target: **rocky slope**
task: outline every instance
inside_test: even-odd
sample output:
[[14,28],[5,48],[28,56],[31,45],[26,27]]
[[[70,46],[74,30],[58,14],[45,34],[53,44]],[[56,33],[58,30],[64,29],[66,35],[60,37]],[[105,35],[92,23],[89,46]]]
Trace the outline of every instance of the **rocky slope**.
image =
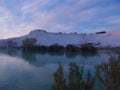
[[41,30],[35,30],[31,32],[27,35],[20,37],[7,39],[5,40],[0,40],[0,45],[1,47],[6,46],[7,46],[9,41],[15,42],[13,44],[17,46],[22,46],[22,43],[24,39],[29,38],[36,38],[37,40],[36,45],[40,45],[49,46],[54,44],[58,44],[64,46],[68,45],[69,44],[75,45],[78,46],[85,43],[95,43],[93,44],[97,47],[115,47],[120,46],[120,37],[119,35],[115,35],[111,33],[99,34],[87,34],[89,35],[84,34],[80,34],[74,33],[70,34],[62,33],[54,33],[48,32]]

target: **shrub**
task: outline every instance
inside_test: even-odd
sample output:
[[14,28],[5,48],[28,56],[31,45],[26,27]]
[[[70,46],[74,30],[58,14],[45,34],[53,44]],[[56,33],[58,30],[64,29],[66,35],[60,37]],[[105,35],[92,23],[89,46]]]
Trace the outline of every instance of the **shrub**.
[[27,38],[23,40],[23,46],[22,44],[23,49],[32,49],[36,42],[37,42],[36,38]]
[[94,51],[98,50],[94,47],[93,43],[87,43],[79,45],[81,46],[81,50],[84,51]]
[[103,63],[99,65],[96,66],[96,75],[99,81],[105,86],[107,90],[120,90],[120,57],[117,58],[119,59],[116,59],[112,57],[111,56],[109,63]]
[[87,76],[85,80],[83,78],[83,67],[79,67],[75,62],[73,62],[69,64],[69,77],[68,90],[92,90],[92,89],[94,86],[95,82],[95,78],[92,78],[90,71],[87,72]]
[[71,45],[67,45],[66,47],[66,51],[69,52],[76,52],[80,51],[80,48],[76,46],[69,44]]
[[17,47],[17,43],[12,41],[13,40],[8,40],[7,43],[6,43],[8,48],[12,48],[15,47],[13,48]]
[[83,82],[82,78],[83,72],[83,68],[82,66],[79,70],[79,67],[75,64],[77,63],[70,63],[69,66],[69,77],[68,90],[82,90],[83,86]]
[[52,52],[57,51],[64,51],[64,47],[60,45],[56,44],[49,46],[48,49],[50,51],[54,51]]
[[65,80],[63,67],[59,61],[59,66],[56,72],[54,73],[54,77],[55,81],[52,86],[52,90],[67,90],[66,80]]
[[69,69],[68,82],[65,81],[68,79],[65,79],[64,74],[64,70],[62,65],[60,63],[58,68],[54,75],[55,82],[54,82],[52,86],[52,90],[92,90],[94,86],[95,82],[95,78],[92,78],[91,73],[90,75],[90,71],[88,71],[86,80],[83,79],[83,67],[79,67],[76,63],[72,62],[69,64]]
[[45,46],[41,45],[43,46],[36,46],[38,47],[37,50],[42,51],[47,51],[49,49],[47,48],[49,47]]

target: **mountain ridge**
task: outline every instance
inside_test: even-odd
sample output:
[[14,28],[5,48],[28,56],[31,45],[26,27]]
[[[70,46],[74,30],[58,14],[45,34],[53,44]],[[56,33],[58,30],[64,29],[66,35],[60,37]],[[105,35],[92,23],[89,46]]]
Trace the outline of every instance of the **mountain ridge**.
[[56,44],[64,46],[66,46],[70,44],[77,46],[80,46],[82,44],[89,43],[93,43],[94,45],[98,45],[95,47],[116,47],[120,46],[120,37],[118,36],[112,35],[112,33],[96,34],[83,34],[73,33],[67,34],[69,33],[64,33],[58,32],[60,33],[46,32],[45,30],[37,29],[33,31],[32,31],[27,35],[19,37],[13,38],[8,39],[0,40],[0,44],[1,48],[3,46],[7,46],[8,42],[8,41],[12,40],[10,41],[15,42],[18,47],[22,46],[22,43],[24,39],[29,38],[35,38],[37,40],[36,45],[40,46],[41,45],[48,46]]

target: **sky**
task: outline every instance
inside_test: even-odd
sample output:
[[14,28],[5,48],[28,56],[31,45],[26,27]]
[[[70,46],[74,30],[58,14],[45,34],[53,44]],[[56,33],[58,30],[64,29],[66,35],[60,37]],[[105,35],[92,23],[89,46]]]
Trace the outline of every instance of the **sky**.
[[68,33],[72,32],[85,33],[91,33],[99,31],[120,31],[120,0],[0,0],[0,39],[4,39],[8,38],[21,36],[27,34],[31,31],[35,30],[36,29],[40,29],[45,30],[49,32],[63,32]]

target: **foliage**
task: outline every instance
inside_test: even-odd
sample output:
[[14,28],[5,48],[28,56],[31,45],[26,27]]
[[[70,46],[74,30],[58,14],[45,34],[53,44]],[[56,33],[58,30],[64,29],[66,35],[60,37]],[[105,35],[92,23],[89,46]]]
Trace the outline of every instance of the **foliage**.
[[69,64],[69,71],[68,80],[67,84],[64,77],[63,68],[61,64],[59,64],[59,67],[55,73],[54,80],[55,78],[55,84],[54,82],[52,90],[92,90],[94,86],[95,80],[95,78],[92,78],[91,73],[90,75],[90,71],[88,71],[87,76],[87,78],[85,79],[83,79],[83,67],[79,67],[76,63],[72,62]]
[[26,48],[31,47],[37,42],[36,38],[27,38],[23,40],[23,46],[21,47]]
[[96,66],[96,75],[98,79],[107,89],[108,90],[120,90],[120,57],[116,58],[118,59],[111,57],[109,63],[103,63],[99,65]]
[[95,78],[92,78],[90,71],[87,72],[87,78],[85,82],[84,80],[84,90],[92,90],[92,89],[94,86],[95,82]]
[[64,47],[60,45],[56,44],[49,46],[48,49],[50,51],[64,51]]
[[69,44],[71,45],[67,45],[66,47],[66,51],[69,52],[76,52],[80,51],[80,48],[76,46]]
[[96,51],[96,49],[93,44],[94,43],[86,43],[79,45],[81,46],[81,50],[84,51]]
[[44,45],[40,46],[36,46],[36,50],[43,51],[47,51],[48,47],[46,46],[42,46]]
[[7,47],[11,48],[12,47],[16,47],[18,45],[16,43],[11,40],[8,40],[7,43]]
[[77,63],[70,63],[69,66],[69,80],[68,89],[71,90],[82,90],[83,86],[82,76],[83,74],[83,68],[82,66],[79,71],[79,67],[75,64]]
[[55,82],[52,87],[52,90],[67,90],[66,81],[64,77],[63,67],[59,61],[59,66],[57,70],[54,74]]

